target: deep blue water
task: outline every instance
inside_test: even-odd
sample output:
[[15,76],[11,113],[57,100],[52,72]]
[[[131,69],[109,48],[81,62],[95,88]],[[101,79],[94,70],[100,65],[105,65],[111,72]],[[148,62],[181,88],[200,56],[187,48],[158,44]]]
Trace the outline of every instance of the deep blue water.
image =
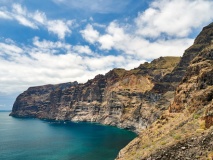
[[137,136],[134,133],[114,127],[88,123],[57,122],[52,121],[44,121],[36,119],[29,119],[15,118],[8,116],[9,112],[0,112],[0,160],[113,160],[117,155],[120,149]]

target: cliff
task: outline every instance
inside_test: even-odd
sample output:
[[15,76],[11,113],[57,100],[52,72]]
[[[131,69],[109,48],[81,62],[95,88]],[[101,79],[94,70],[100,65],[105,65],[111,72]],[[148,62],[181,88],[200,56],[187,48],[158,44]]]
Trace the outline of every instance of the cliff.
[[188,49],[185,52],[179,63],[172,72],[163,78],[164,81],[168,77],[172,80],[171,76],[178,73],[184,76],[176,89],[174,99],[168,110],[165,110],[161,117],[145,130],[140,133],[139,137],[130,142],[125,148],[121,150],[117,158],[118,160],[134,159],[165,160],[170,159],[174,160],[183,159],[213,159],[213,23],[204,28],[195,40],[194,44]]
[[[149,63],[142,64],[137,68],[127,71],[123,69],[114,69],[103,75],[97,75],[94,79],[90,80],[83,84],[78,84],[77,82],[54,85],[48,85],[36,87],[31,87],[26,91],[18,96],[14,104],[11,116],[22,117],[34,117],[44,119],[64,120],[81,121],[98,122],[104,124],[117,126],[123,128],[130,129],[137,132],[145,128],[161,116],[162,112],[169,107],[170,103],[173,98],[174,87],[168,87],[168,84],[160,81],[168,74],[171,73],[179,61],[180,57],[161,57]],[[161,87],[155,87],[156,84],[161,84]],[[179,81],[174,78],[175,82]]]

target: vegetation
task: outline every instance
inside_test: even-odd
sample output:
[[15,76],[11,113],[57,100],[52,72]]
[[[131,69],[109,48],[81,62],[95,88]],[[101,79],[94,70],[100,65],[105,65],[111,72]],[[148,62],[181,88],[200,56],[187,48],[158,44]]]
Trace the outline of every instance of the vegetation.
[[180,59],[180,57],[175,57],[170,56],[166,57],[161,57],[157,59],[156,59],[151,62],[150,63],[146,62],[143,64],[141,64],[139,68],[143,68],[156,69],[165,69],[169,68],[173,66],[175,66],[179,63]]

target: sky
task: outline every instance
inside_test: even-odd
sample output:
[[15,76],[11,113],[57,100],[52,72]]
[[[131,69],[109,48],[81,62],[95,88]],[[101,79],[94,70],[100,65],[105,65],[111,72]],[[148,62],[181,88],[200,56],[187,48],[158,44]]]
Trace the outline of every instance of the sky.
[[150,61],[161,56],[182,56],[185,49],[192,45],[195,38],[204,27],[213,21],[213,0],[44,0],[0,0],[0,102],[0,110],[11,109],[17,95],[21,93],[31,86],[77,81],[81,83],[85,82],[98,74],[104,74],[114,68],[124,68],[128,70],[137,67],[146,61]]

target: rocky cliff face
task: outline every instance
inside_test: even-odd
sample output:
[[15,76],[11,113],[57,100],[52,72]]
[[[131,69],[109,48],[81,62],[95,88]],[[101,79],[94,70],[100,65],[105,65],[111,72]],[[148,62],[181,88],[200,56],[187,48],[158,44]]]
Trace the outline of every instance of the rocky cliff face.
[[[173,97],[174,87],[166,87],[169,85],[161,81],[166,75],[171,73],[179,61],[180,57],[161,57],[155,60],[150,63],[146,63],[141,65],[137,68],[127,71],[123,69],[114,69],[110,71],[105,75],[98,75],[93,79],[83,84],[78,84],[77,82],[54,85],[49,85],[36,87],[32,87],[23,93],[19,95],[14,104],[11,115],[19,117],[33,117],[45,119],[81,121],[98,122],[104,124],[112,125],[133,130],[138,132],[146,127],[159,118],[163,111],[168,108]],[[154,86],[158,84],[162,84],[159,88]],[[174,78],[175,83],[179,81]]]
[[171,104],[168,110],[164,111],[161,117],[139,135],[139,137],[132,141],[130,144],[120,151],[117,159],[145,159],[154,160],[159,159],[163,160],[172,159],[213,159],[213,139],[212,141],[213,133],[213,23],[204,28],[195,40],[194,44],[188,49],[185,52],[179,63],[172,72],[166,75],[162,80],[167,82],[171,80],[175,82],[173,78],[177,74],[181,75],[184,77],[175,78],[177,81],[181,79],[180,83],[176,89],[174,100]]

